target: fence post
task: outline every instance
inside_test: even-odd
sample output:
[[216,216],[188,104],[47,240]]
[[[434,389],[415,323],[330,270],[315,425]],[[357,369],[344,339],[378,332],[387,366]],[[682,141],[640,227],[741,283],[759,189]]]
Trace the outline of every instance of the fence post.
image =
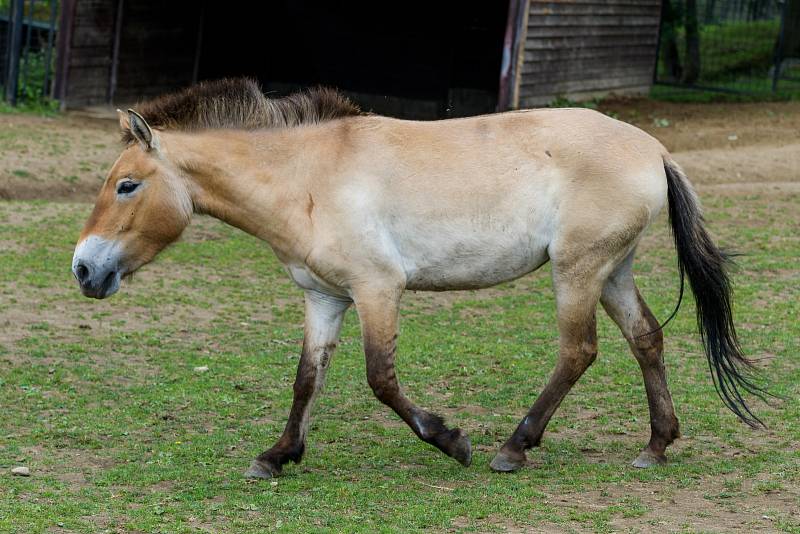
[[28,82],[28,75],[30,59],[29,57],[30,51],[30,47],[33,30],[34,16],[35,0],[30,0],[29,9],[29,14],[25,37],[25,42],[22,56],[24,57],[24,63],[22,77],[22,92],[24,96],[26,93]]
[[48,36],[46,54],[45,52],[44,78],[42,88],[42,97],[52,97],[53,92],[50,89],[50,76],[52,64],[52,54],[54,43],[54,38],[58,1],[56,0],[50,0],[50,16],[48,30]]
[[9,58],[7,70],[6,99],[12,106],[16,106],[17,100],[17,95],[22,37],[22,27],[24,7],[24,0],[11,0],[11,16],[9,32],[10,36]]

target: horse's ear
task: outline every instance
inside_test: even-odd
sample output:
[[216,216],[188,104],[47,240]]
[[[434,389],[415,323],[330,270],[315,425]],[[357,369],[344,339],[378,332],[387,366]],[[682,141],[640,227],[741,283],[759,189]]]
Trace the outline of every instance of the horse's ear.
[[128,120],[130,132],[140,143],[145,150],[151,150],[156,147],[156,140],[153,132],[151,128],[140,114],[130,108],[128,111]]
[[121,110],[122,109],[117,109],[118,118],[119,122],[120,129],[124,132],[130,130],[130,124],[129,115]]

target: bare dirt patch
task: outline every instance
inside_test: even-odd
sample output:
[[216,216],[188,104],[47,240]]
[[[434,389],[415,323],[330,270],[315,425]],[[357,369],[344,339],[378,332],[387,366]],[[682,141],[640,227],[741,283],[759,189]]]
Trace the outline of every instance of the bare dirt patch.
[[42,199],[86,201],[93,198],[120,150],[116,125],[114,121],[93,119],[83,116],[71,114],[54,117],[45,117],[23,114],[0,114],[0,199]]
[[644,99],[621,99],[602,103],[599,110],[616,115],[621,120],[634,124],[657,138],[672,152],[680,152],[723,148],[736,149],[746,146],[759,145],[778,147],[797,143],[800,136],[800,102],[691,104],[663,102]]
[[741,147],[717,148],[679,152],[675,154],[675,159],[681,164],[692,181],[699,186],[712,185],[721,185],[754,191],[772,188],[774,184],[783,189],[797,190],[800,183],[800,143],[778,146],[751,145]]

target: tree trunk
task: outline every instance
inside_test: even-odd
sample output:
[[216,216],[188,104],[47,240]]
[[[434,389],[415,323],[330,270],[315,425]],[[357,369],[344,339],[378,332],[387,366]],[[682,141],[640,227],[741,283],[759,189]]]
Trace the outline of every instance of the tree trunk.
[[788,0],[788,4],[786,7],[784,23],[784,35],[782,45],[782,49],[779,51],[781,59],[794,58],[800,58],[800,0]]
[[699,77],[700,71],[700,42],[698,18],[697,0],[686,0],[685,9],[685,26],[686,48],[686,55],[684,63],[683,78],[683,82],[687,84],[694,84]]
[[711,24],[715,22],[716,18],[715,16],[716,0],[707,0],[705,8],[704,24]]
[[680,18],[678,11],[673,3],[680,0],[662,0],[662,9],[661,48],[661,56],[665,69],[665,75],[669,81],[679,81],[682,77],[682,69],[680,57],[677,45],[676,32],[676,28],[679,24]]

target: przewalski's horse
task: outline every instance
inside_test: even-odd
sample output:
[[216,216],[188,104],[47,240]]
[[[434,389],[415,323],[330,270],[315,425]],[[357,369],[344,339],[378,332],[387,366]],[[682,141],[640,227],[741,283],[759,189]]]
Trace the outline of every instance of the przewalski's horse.
[[346,310],[354,303],[362,326],[368,382],[379,400],[393,409],[420,438],[467,466],[471,460],[471,441],[461,429],[449,429],[440,417],[420,408],[404,395],[395,374],[399,300],[405,289],[435,291],[484,288],[522,276],[551,261],[560,343],[558,363],[543,392],[490,464],[495,471],[513,471],[525,464],[525,450],[538,444],[547,423],[572,386],[595,359],[597,351],[595,312],[599,301],[624,334],[643,373],[650,411],[651,439],[633,464],[641,468],[665,462],[665,449],[680,433],[665,375],[661,328],[639,293],[632,274],[634,251],[646,228],[667,203],[678,256],[679,274],[688,276],[696,300],[698,324],[715,385],[726,404],[749,425],[761,423],[744,402],[741,391],[760,392],[746,372],[750,362],[741,355],[732,320],[726,255],[715,246],[705,229],[696,196],[683,172],[658,141],[632,126],[586,109],[544,109],[432,122],[403,121],[364,113],[333,90],[315,90],[281,99],[267,99],[252,80],[226,80],[204,84],[150,102],[119,116],[125,148],[108,175],[75,250],[72,268],[85,296],[104,298],[116,293],[122,278],[140,268],[181,235],[194,213],[206,213],[267,241],[305,296],[305,334],[286,430],[274,446],[256,458],[246,475],[253,478],[278,475],[284,463],[302,459],[313,399],[321,389]]

